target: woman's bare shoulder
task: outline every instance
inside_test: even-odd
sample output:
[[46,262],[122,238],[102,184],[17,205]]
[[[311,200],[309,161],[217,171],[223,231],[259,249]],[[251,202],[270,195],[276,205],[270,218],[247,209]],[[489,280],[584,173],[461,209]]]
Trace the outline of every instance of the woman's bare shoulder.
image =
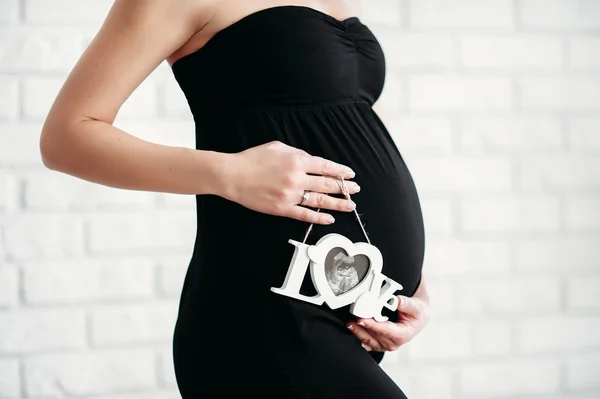
[[112,123],[123,103],[148,75],[180,48],[209,20],[215,0],[115,0],[103,23],[69,75],[57,97],[47,118],[45,131],[59,131],[68,121],[92,119]]

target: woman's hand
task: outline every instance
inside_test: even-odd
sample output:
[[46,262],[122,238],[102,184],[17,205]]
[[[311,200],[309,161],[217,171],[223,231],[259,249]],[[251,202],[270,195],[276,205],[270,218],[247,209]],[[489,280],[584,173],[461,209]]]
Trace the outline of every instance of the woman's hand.
[[409,297],[398,295],[399,300],[398,311],[398,320],[395,322],[390,321],[382,322],[378,322],[372,319],[359,319],[355,322],[348,323],[348,327],[362,342],[363,347],[368,351],[375,351],[380,352],[393,351],[408,342],[422,330],[428,322],[429,316],[429,297],[427,293],[423,279],[422,278],[419,288],[415,293],[413,297]]
[[[354,173],[350,168],[316,156],[312,156],[303,151],[280,142],[275,141],[239,152],[230,156],[222,176],[222,186],[221,195],[250,209],[268,214],[287,217],[316,224],[330,224],[334,222],[333,216],[324,212],[318,212],[307,207],[349,212],[355,208],[353,201],[328,195],[341,193],[340,187],[332,177],[354,178]],[[353,194],[361,190],[355,182],[345,181],[349,194]],[[309,199],[302,204],[305,191],[309,191]]]

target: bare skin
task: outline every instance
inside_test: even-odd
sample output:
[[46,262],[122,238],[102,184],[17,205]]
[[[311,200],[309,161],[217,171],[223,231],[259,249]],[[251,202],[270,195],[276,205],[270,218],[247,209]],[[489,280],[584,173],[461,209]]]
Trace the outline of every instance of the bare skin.
[[369,351],[376,351],[380,352],[393,351],[412,340],[428,323],[429,319],[429,294],[423,277],[420,284],[413,297],[409,297],[398,295],[399,300],[398,309],[398,319],[394,321],[378,322],[373,319],[359,319],[354,322],[349,323],[347,326],[361,341],[364,348]]
[[[356,15],[356,0],[309,0],[285,3],[265,0],[116,0],[102,26],[69,75],[53,104],[42,129],[40,147],[43,162],[48,168],[82,179],[115,188],[183,194],[211,194],[223,197],[256,211],[318,224],[329,224],[335,222],[327,210],[351,212],[355,206],[352,201],[333,197],[328,194],[340,194],[340,187],[329,177],[337,175],[351,180],[355,173],[348,167],[317,157],[279,142],[268,143],[234,154],[230,154],[161,145],[143,140],[113,125],[119,110],[135,89],[165,60],[172,65],[176,60],[201,48],[219,31],[251,13],[277,6],[292,5],[310,7],[341,20]],[[371,335],[355,324],[353,329],[366,343],[367,350],[392,350],[406,340],[406,330],[386,325],[385,331],[374,328]],[[360,189],[356,183],[346,180],[349,193],[354,194]],[[306,189],[311,192],[310,200],[302,206],[298,206]],[[422,281],[420,292],[426,292]]]

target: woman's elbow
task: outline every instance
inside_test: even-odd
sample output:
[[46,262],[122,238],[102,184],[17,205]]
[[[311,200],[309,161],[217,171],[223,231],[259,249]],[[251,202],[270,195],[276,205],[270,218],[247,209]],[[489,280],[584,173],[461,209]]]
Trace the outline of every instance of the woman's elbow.
[[44,126],[41,132],[39,144],[39,148],[42,162],[45,167],[52,170],[60,170],[60,157],[57,141],[55,136],[52,132],[48,127]]
[[43,165],[49,169],[57,171],[64,171],[65,165],[65,160],[67,156],[66,151],[68,151],[68,144],[69,140],[68,127],[71,124],[65,123],[50,123],[46,122],[43,127],[40,136],[39,145],[39,149]]

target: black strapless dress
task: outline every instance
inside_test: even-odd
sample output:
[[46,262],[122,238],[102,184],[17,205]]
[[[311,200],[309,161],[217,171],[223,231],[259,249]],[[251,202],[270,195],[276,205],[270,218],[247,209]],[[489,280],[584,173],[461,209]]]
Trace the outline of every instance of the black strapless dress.
[[[187,99],[196,124],[197,149],[233,153],[275,140],[352,167],[362,191],[352,196],[372,242],[384,255],[383,273],[404,286],[403,295],[412,296],[420,281],[424,252],[424,230],[419,200],[411,175],[392,138],[371,107],[382,92],[385,76],[384,53],[373,33],[356,17],[341,20],[305,6],[279,6],[252,13],[216,34],[203,48],[173,63],[173,73]],[[174,363],[178,385],[184,399],[253,397],[270,398],[405,398],[404,394],[379,366],[382,354],[366,352],[345,325],[351,318],[347,308],[332,310],[273,293],[269,288],[281,286],[295,248],[287,240],[302,240],[308,225],[299,221],[258,213],[217,196],[197,195],[197,237],[192,258],[185,278],[174,337]],[[315,226],[307,243],[313,244],[326,233],[340,233],[355,242],[366,240],[353,213],[332,212],[337,222],[328,226]]]

